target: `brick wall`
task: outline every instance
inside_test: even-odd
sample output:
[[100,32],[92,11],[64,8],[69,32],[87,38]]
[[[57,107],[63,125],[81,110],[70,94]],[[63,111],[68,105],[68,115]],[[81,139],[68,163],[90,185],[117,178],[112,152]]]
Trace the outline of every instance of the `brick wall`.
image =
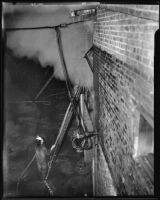
[[107,162],[105,162],[105,158],[101,147],[99,144],[96,148],[97,152],[97,158],[96,162],[97,166],[97,171],[96,176],[98,177],[98,181],[95,181],[96,195],[97,196],[116,196],[116,192],[115,187],[114,187],[112,178],[109,170]]
[[[114,182],[118,195],[135,195],[154,194],[154,188],[153,184],[145,173],[140,164],[136,162],[133,157],[134,149],[134,137],[137,133],[139,126],[138,120],[141,113],[152,127],[154,120],[153,99],[154,89],[153,85],[154,77],[154,37],[155,31],[159,28],[158,15],[158,6],[152,5],[101,5],[97,11],[97,20],[95,23],[95,27],[93,40],[94,44],[94,57],[93,61],[94,73],[94,81],[97,110],[97,129],[100,135],[100,142]],[[97,182],[105,182],[100,174],[96,176],[97,178]],[[105,161],[100,161],[104,164],[100,164],[103,172],[105,170]]]

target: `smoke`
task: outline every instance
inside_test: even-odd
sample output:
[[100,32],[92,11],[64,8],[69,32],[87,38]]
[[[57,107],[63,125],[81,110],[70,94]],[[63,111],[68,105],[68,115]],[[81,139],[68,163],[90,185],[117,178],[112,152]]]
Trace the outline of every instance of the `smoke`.
[[[16,31],[7,33],[7,47],[11,49],[16,56],[21,57],[26,57],[29,59],[33,59],[39,62],[43,68],[49,65],[54,67],[54,76],[60,80],[64,80],[64,77],[58,51],[56,37],[56,33],[54,29],[44,29],[42,30],[38,30]],[[64,53],[65,59],[69,76],[73,84],[77,84],[88,88],[92,88],[93,83],[93,76],[87,62],[83,57],[84,55],[92,45],[93,22],[86,22],[84,23],[80,23],[68,26],[67,28],[62,28],[61,31],[62,42]],[[70,6],[60,5],[38,5],[34,6],[30,5],[19,5],[5,4],[4,9],[4,17],[5,27],[27,27],[50,26],[54,26],[62,23],[66,23],[71,22],[70,15],[70,11],[75,8],[74,5]]]

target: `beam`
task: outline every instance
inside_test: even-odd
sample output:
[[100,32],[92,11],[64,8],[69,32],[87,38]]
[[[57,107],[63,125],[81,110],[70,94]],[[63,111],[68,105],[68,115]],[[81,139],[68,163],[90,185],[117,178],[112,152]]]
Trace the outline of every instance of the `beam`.
[[84,20],[81,20],[81,21],[66,23],[61,24],[54,26],[47,26],[33,27],[28,27],[14,28],[7,28],[3,29],[7,32],[14,31],[20,31],[31,30],[46,29],[54,29],[58,27],[62,28],[66,28],[67,26],[76,24],[77,23],[84,23]]

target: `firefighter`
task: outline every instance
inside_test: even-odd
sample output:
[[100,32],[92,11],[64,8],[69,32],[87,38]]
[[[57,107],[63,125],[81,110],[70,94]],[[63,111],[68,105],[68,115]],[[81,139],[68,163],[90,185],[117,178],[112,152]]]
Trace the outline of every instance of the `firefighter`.
[[48,153],[47,149],[45,145],[45,141],[43,137],[37,136],[36,139],[36,149],[35,147],[36,155],[37,165],[38,169],[40,172],[43,180],[44,180],[48,169]]

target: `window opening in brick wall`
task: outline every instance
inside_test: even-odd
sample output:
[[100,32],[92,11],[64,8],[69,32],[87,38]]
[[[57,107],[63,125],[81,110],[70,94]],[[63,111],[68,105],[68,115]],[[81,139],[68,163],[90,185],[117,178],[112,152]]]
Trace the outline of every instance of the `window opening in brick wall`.
[[140,113],[139,124],[139,133],[135,135],[134,140],[134,158],[141,156],[146,155],[150,153],[154,154],[154,130],[144,117]]
[[136,145],[136,151],[137,151],[134,155],[134,157],[136,160],[140,165],[142,169],[143,173],[145,173],[151,182],[154,183],[154,130],[153,128],[143,116],[143,115],[140,114],[139,127],[139,133],[138,137],[134,137],[136,138],[134,142],[134,148]]

